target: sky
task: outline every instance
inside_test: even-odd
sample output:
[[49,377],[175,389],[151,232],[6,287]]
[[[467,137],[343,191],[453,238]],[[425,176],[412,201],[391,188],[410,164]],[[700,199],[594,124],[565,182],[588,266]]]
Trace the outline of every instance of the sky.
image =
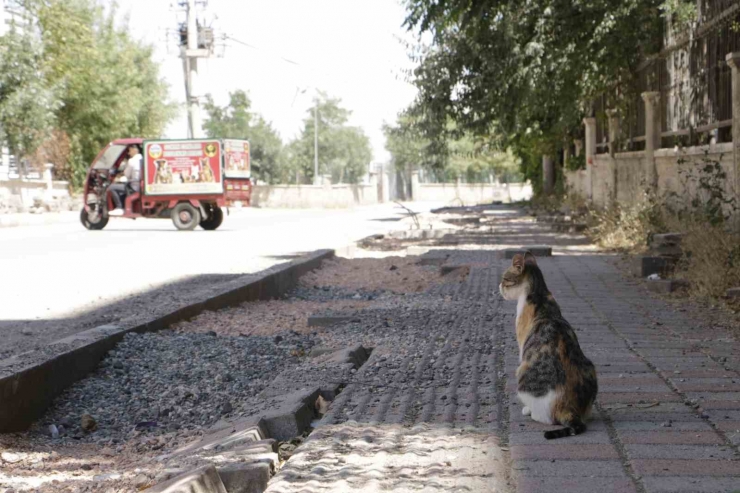
[[[404,42],[414,43],[416,37],[402,28],[405,12],[399,0],[209,0],[202,16],[213,26],[217,36],[226,35],[255,48],[231,41],[215,50],[224,55],[199,62],[199,92],[212,94],[217,104],[226,105],[229,92],[241,89],[248,92],[254,110],[270,121],[286,143],[300,133],[317,89],[342,100],[342,105],[351,111],[350,124],[361,127],[370,139],[375,162],[385,162],[389,159],[381,128],[383,122],[393,123],[398,113],[414,100],[416,89],[405,81],[405,71],[412,68]],[[182,62],[173,32],[185,14],[179,11],[177,0],[119,0],[119,11],[130,16],[130,34],[155,46],[155,58],[161,65],[161,74],[169,84],[172,99],[183,104],[185,98]],[[187,136],[187,117],[183,106],[178,118],[168,127],[165,138],[181,138]]]

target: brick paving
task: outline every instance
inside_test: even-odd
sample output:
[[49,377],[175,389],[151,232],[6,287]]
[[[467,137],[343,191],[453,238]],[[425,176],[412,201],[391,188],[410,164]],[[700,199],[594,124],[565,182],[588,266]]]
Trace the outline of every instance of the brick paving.
[[[470,275],[462,284],[438,286],[427,297],[437,302],[381,315],[398,329],[393,340],[378,337],[373,355],[339,396],[317,430],[273,480],[268,492],[323,491],[435,491],[600,492],[675,493],[740,491],[740,341],[729,331],[718,328],[698,330],[690,312],[680,311],[651,294],[636,280],[623,277],[611,256],[592,253],[582,237],[552,234],[520,213],[505,221],[486,223],[485,231],[465,232],[465,242],[456,242],[447,263],[471,265]],[[496,288],[507,263],[495,249],[496,245],[553,244],[556,256],[538,260],[549,287],[576,331],[584,351],[596,363],[601,392],[586,434],[547,442],[541,433],[548,428],[522,415],[514,378],[519,359],[514,332],[515,305],[501,300]],[[373,333],[371,317],[356,330]],[[411,331],[404,341],[404,327],[426,327],[425,332]]]

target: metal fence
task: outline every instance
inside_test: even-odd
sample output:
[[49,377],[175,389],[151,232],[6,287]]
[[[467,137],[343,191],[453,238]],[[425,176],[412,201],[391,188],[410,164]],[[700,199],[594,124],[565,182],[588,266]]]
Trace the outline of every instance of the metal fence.
[[[656,91],[660,92],[660,112],[662,147],[671,147],[679,142],[685,145],[695,145],[709,141],[722,142],[731,141],[732,111],[731,70],[725,58],[728,53],[740,51],[740,0],[698,0],[699,23],[693,31],[668,29],[664,37],[664,47],[661,52],[643,63],[638,69],[634,86],[627,91],[616,90],[617,96],[624,105],[619,150],[644,150],[645,132],[644,103],[640,95],[645,92]],[[597,121],[597,146],[602,142]],[[594,108],[598,107],[600,103],[594,102]]]

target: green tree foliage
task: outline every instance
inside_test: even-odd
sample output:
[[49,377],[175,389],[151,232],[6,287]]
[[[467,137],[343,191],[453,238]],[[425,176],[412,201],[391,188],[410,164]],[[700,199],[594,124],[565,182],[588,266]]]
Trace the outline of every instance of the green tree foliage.
[[540,163],[532,157],[536,153],[554,153],[567,136],[579,130],[582,116],[590,111],[587,102],[602,91],[617,89],[626,94],[634,87],[634,70],[645,57],[659,49],[662,0],[529,0],[406,0],[409,15],[405,23],[409,28],[433,34],[433,45],[421,52],[421,62],[412,76],[420,91],[417,103],[422,128],[427,136],[436,139],[444,138],[448,118],[452,117],[460,129],[486,135],[494,128],[523,159],[525,171],[532,176]]
[[[94,0],[27,0],[24,6],[32,20],[26,37],[38,40],[38,48],[31,45],[26,64],[14,65],[4,77],[21,79],[28,73],[38,74],[36,80],[22,88],[20,99],[33,99],[33,94],[45,94],[38,100],[40,107],[53,111],[51,125],[69,138],[71,151],[67,163],[56,163],[58,171],[76,187],[81,186],[87,168],[100,149],[114,138],[136,136],[147,138],[159,136],[175,113],[175,107],[168,102],[168,88],[159,75],[159,68],[153,60],[151,47],[131,38],[126,19],[121,18],[114,6],[107,12]],[[37,116],[27,125],[32,134],[45,135],[38,130],[48,124],[48,115]],[[21,155],[35,153],[42,139],[35,138],[17,150]],[[12,51],[14,40],[7,37],[1,41],[4,56]]]
[[17,29],[13,26],[0,40],[0,129],[11,153],[25,157],[34,152],[49,135],[56,119],[54,112],[59,103],[54,90],[45,85],[42,69],[42,48],[36,37],[26,31]]
[[333,183],[357,183],[367,171],[372,155],[369,139],[359,127],[354,127],[347,124],[351,112],[341,107],[339,99],[330,98],[321,92],[314,101],[314,108],[310,109],[299,137],[289,144],[289,173],[298,175],[303,182],[312,182],[314,172],[314,134],[315,124],[314,111],[318,106],[318,140],[319,174],[331,174]]
[[460,178],[468,182],[485,182],[493,178],[507,182],[522,179],[518,170],[520,162],[511,149],[500,149],[498,140],[491,136],[478,136],[468,132],[458,132],[454,123],[448,122],[445,132],[445,139],[441,147],[435,146],[430,140],[423,136],[413,116],[407,111],[400,115],[395,126],[385,124],[383,128],[386,138],[386,147],[391,155],[394,168],[398,171],[408,172],[416,168],[425,170],[439,181],[449,181]]
[[244,91],[238,90],[230,94],[230,100],[228,105],[224,107],[217,106],[209,94],[204,105],[208,118],[203,127],[208,136],[214,138],[231,138],[248,140],[250,144],[252,161],[255,166],[257,178],[269,183],[278,183],[287,181],[289,177],[283,162],[283,146],[281,138],[271,125],[259,115],[251,112],[251,101]]

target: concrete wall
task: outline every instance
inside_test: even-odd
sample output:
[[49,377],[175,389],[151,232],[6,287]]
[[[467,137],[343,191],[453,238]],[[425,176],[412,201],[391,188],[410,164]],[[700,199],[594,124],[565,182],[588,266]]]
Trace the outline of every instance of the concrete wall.
[[445,183],[441,184],[419,184],[414,200],[428,202],[461,203],[465,205],[470,205],[490,203],[494,201],[512,202],[531,198],[532,193],[531,184],[488,184]]
[[253,189],[252,200],[252,206],[270,208],[349,208],[357,206],[375,204],[379,202],[377,185],[258,185]]
[[59,181],[48,182],[44,180],[24,180],[15,179],[0,181],[0,213],[7,212],[24,212],[39,203],[44,204],[48,210],[67,210],[71,200],[67,182]]
[[[665,195],[674,192],[689,198],[696,196],[696,179],[690,178],[691,172],[695,174],[704,159],[719,161],[727,175],[727,192],[732,193],[734,180],[733,149],[731,143],[720,144],[680,149],[660,149],[655,151],[655,162],[657,170],[658,194]],[[596,205],[603,206],[610,204],[614,197],[615,189],[617,201],[624,205],[633,203],[640,198],[646,188],[645,173],[645,152],[634,152],[616,153],[614,159],[606,153],[594,156],[592,171],[593,191],[592,200]],[[586,170],[566,171],[565,176],[569,189],[587,199],[587,186],[588,174]]]

